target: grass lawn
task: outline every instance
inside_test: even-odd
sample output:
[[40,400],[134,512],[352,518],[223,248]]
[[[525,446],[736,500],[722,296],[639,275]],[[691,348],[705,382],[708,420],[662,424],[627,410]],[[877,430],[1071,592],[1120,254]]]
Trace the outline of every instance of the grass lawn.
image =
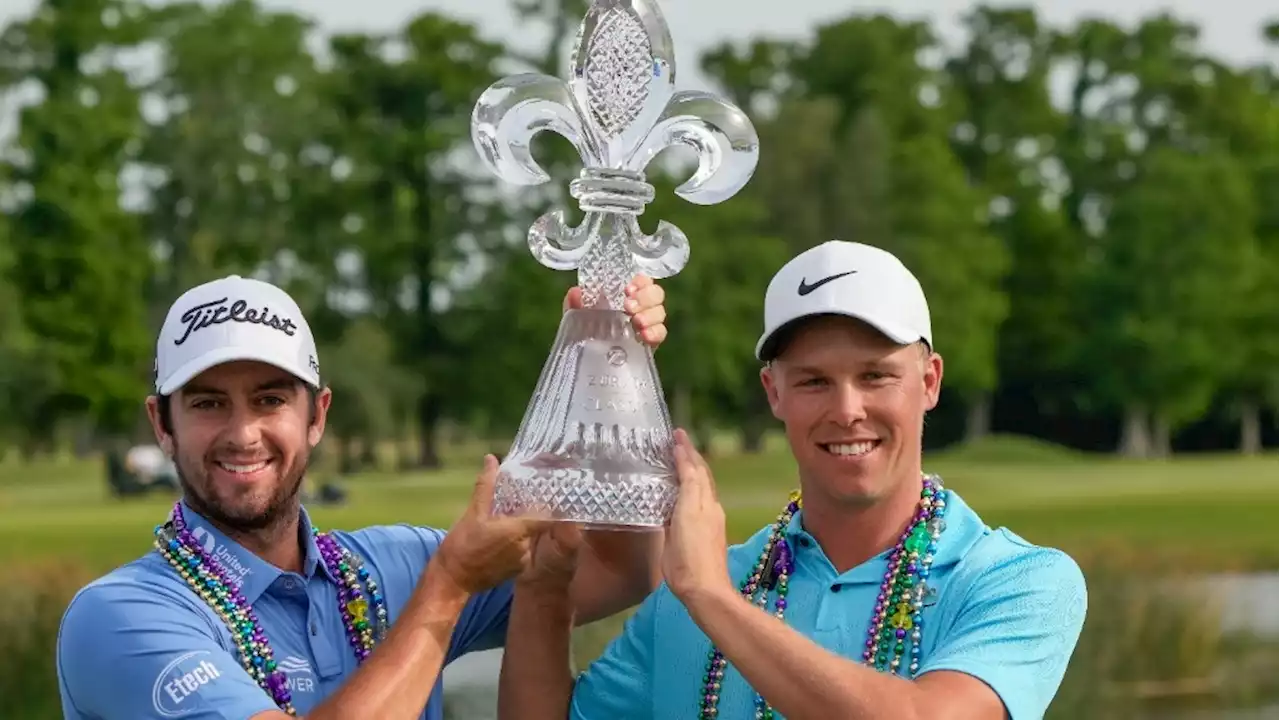
[[[1192,456],[1163,461],[1135,461],[1080,455],[1011,438],[996,438],[981,445],[928,457],[925,469],[937,473],[993,526],[1005,525],[1033,542],[1057,546],[1079,557],[1117,551],[1149,554],[1151,565],[1192,570],[1274,569],[1277,564],[1277,457],[1273,454],[1249,458],[1230,456]],[[51,560],[72,561],[97,574],[148,550],[152,527],[163,518],[174,498],[115,500],[108,494],[99,462],[68,461],[33,464],[0,463],[0,559],[41,563]],[[416,473],[369,473],[349,478],[350,501],[341,508],[314,508],[313,515],[321,527],[355,528],[370,524],[403,522],[447,527],[462,512],[482,453],[477,450],[452,458],[443,471]],[[793,461],[776,439],[759,455],[720,454],[710,458],[729,520],[731,540],[742,539],[773,518],[796,481]]]
[[[1159,601],[1159,586],[1134,577],[1150,571],[1274,570],[1277,564],[1277,457],[1273,454],[1260,457],[1198,456],[1159,462],[1136,462],[1075,454],[1018,439],[996,438],[976,446],[927,457],[926,468],[942,475],[991,525],[1006,525],[1033,542],[1061,547],[1077,557],[1089,577],[1091,613],[1061,690],[1046,720],[1119,720],[1163,716],[1152,703],[1172,703],[1181,708],[1251,707],[1275,701],[1276,647],[1270,639],[1237,642],[1222,635],[1212,609]],[[38,720],[61,717],[51,654],[66,599],[88,579],[149,550],[152,527],[163,518],[174,498],[117,501],[108,495],[100,462],[66,461],[24,465],[0,460],[0,557],[14,570],[0,597],[0,696],[18,704],[6,716]],[[350,501],[341,508],[313,508],[313,514],[322,527],[355,528],[369,524],[404,522],[448,527],[465,507],[482,449],[462,446],[442,471],[427,473],[370,473],[347,479]],[[722,452],[711,458],[734,540],[740,540],[773,518],[794,484],[794,465],[775,438],[766,452],[751,456]],[[615,634],[627,612],[575,632],[575,655],[581,663],[592,659]],[[1189,698],[1178,688],[1201,687]]]

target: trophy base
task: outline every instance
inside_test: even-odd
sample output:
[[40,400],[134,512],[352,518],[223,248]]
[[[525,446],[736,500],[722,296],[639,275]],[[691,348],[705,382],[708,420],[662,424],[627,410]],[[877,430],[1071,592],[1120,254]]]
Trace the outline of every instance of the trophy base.
[[592,530],[620,530],[643,531],[662,530],[665,526],[675,501],[677,488],[670,477],[636,474],[600,477],[590,472],[566,470],[561,472],[537,471],[516,473],[501,472],[496,482],[494,512],[499,515],[519,517],[538,517],[556,521],[579,523]]
[[502,464],[495,484],[494,513],[503,516],[537,517],[583,524],[593,529],[660,529],[667,524],[678,493],[669,416],[650,348],[638,340],[625,313],[611,310],[585,309],[565,312],[553,347],[512,448]]

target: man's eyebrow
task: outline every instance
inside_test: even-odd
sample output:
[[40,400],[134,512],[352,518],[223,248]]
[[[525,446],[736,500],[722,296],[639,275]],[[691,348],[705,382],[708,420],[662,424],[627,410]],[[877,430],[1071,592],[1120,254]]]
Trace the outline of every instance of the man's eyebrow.
[[[292,378],[283,377],[264,382],[255,387],[254,392],[261,392],[275,390],[293,390],[298,382]],[[189,383],[181,391],[186,395],[227,395],[225,390],[203,385]]]
[[906,361],[896,359],[880,358],[868,361],[864,364],[868,369],[877,370],[899,370],[908,364]]
[[296,389],[297,381],[292,378],[279,378],[259,384],[254,390],[258,392],[273,390],[291,390]]
[[[861,371],[871,370],[875,371],[892,370],[900,370],[903,366],[903,362],[891,359],[881,358],[873,358],[849,363],[841,369],[856,368]],[[819,366],[795,364],[786,366],[789,372],[810,375],[825,375],[829,371]]]

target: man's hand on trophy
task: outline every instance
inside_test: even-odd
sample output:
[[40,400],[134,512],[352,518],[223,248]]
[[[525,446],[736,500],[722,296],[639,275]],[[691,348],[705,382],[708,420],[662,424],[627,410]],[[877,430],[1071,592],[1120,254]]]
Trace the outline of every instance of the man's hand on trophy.
[[[642,274],[636,276],[625,290],[627,298],[623,309],[631,318],[641,340],[655,350],[666,339],[667,329],[665,325],[666,313],[664,303],[666,291],[652,279]],[[564,311],[584,308],[581,288],[575,286],[568,291],[565,297],[563,307]]]
[[577,523],[563,522],[556,522],[533,539],[532,561],[519,578],[522,584],[563,589],[568,587],[572,581],[578,564],[579,553],[583,544],[583,529]]
[[679,481],[679,493],[666,534],[662,563],[664,578],[672,591],[692,612],[697,603],[706,597],[732,588],[726,560],[727,548],[724,510],[718,500],[713,476],[705,460],[696,449],[685,431],[676,429],[674,454]]
[[550,521],[535,519],[499,517],[493,515],[492,509],[494,490],[499,464],[494,455],[485,455],[483,469],[477,479],[469,506],[460,519],[447,534],[432,562],[466,593],[476,593],[493,587],[525,570],[531,561],[534,539],[549,529]]

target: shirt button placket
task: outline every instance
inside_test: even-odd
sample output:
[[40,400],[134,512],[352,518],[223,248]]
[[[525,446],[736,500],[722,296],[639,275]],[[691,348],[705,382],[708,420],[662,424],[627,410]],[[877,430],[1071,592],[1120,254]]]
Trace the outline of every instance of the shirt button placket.
[[[322,678],[330,678],[341,674],[343,670],[339,644],[335,644],[335,639],[345,644],[345,637],[342,633],[340,621],[335,623],[331,615],[337,613],[336,606],[337,601],[336,588],[326,582],[316,582],[309,588],[308,637],[317,672]],[[334,628],[337,628],[336,638]]]

